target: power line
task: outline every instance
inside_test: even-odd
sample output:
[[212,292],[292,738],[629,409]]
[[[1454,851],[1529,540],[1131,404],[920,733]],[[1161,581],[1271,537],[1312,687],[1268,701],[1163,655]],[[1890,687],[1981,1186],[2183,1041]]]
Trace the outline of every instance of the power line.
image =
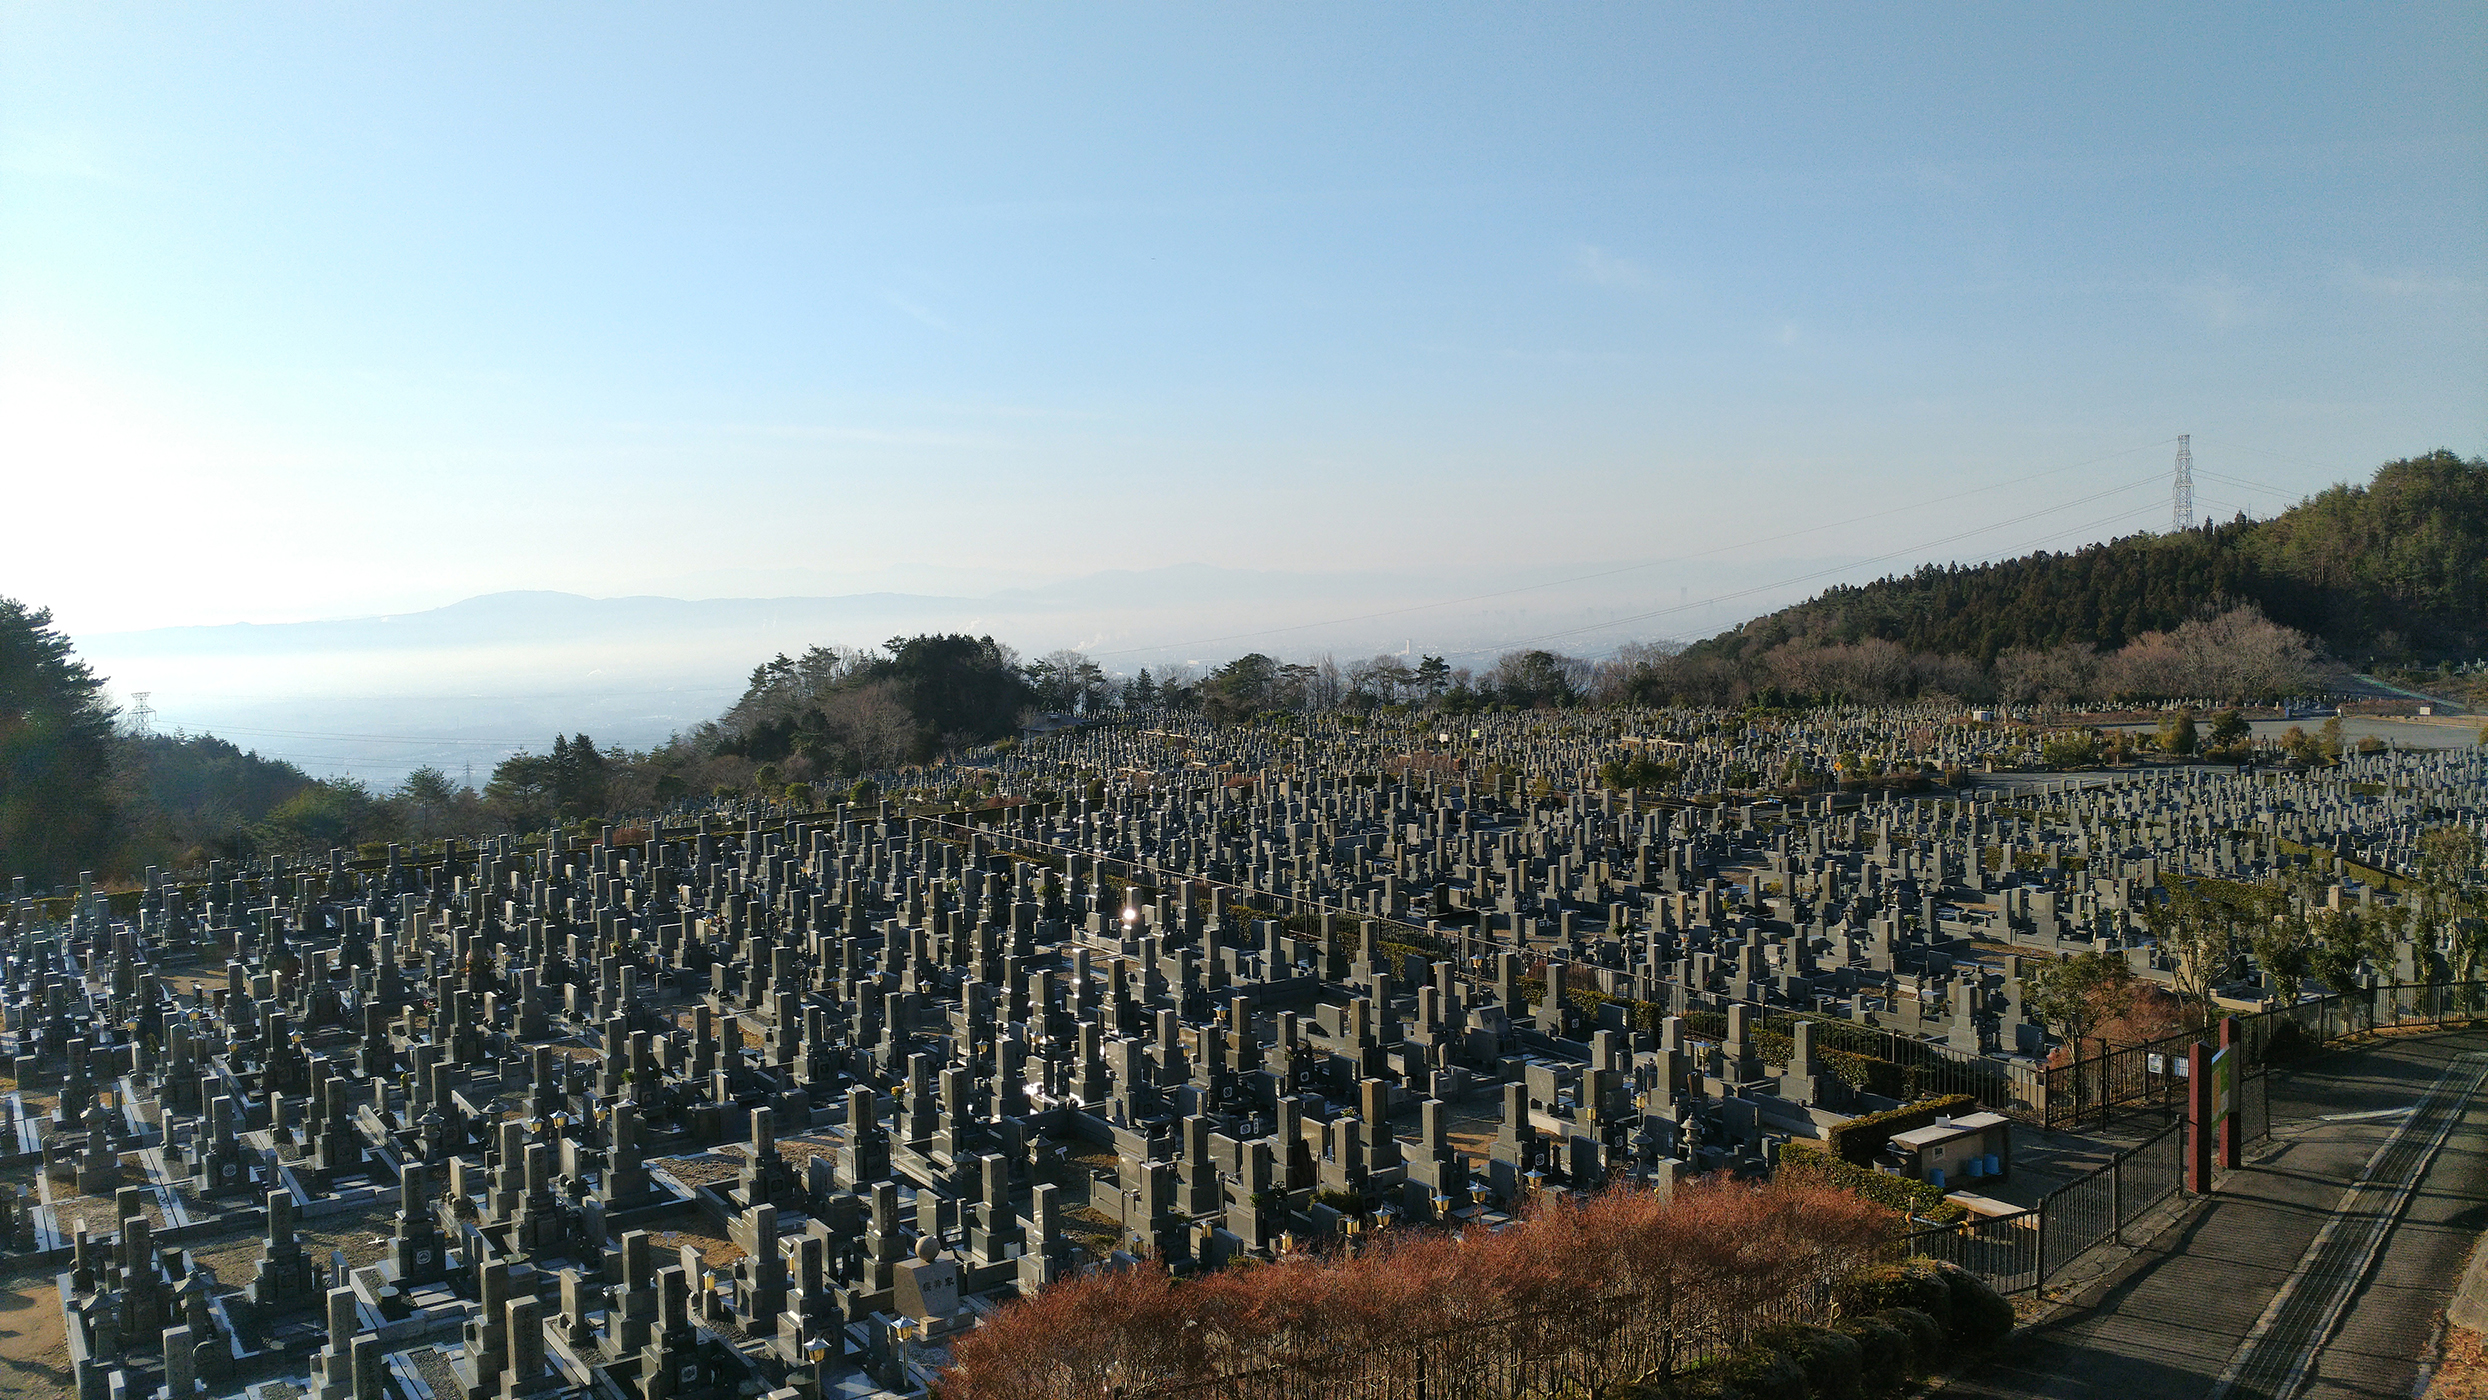
[[2198,469],[2197,474],[2204,478],[2279,496],[2289,496],[2297,493],[2265,483]]
[[2275,452],[2245,444],[2223,442],[2225,447],[2235,450],[2240,450],[2271,458],[2275,460],[2313,468],[2329,473],[2341,469],[2302,458]]
[[2253,504],[2212,498],[2198,497],[2198,503],[2208,508],[2205,513],[2205,519],[2214,518],[2217,512],[2225,510],[2252,519],[2254,511]]
[[[1533,646],[1548,641],[1650,619],[1691,608],[1734,600],[1847,571],[1861,566],[1922,553],[1939,545],[2018,521],[2008,521],[1883,555],[1869,558],[1771,583],[1719,595],[1707,599],[1548,633],[1524,640],[1507,642],[1491,647],[1472,649],[1450,654],[1473,656]],[[2086,524],[2048,532],[2029,543],[2036,543],[2078,531],[2085,532],[2157,509],[2156,505],[2134,508]],[[2042,511],[2016,519],[2022,520],[2050,512]]]
[[1094,658],[1176,650],[1316,628],[1342,625],[1498,598],[1541,589],[1600,580],[1635,571],[1747,549],[1908,512],[1912,512],[2113,460],[2165,444],[2165,439],[1935,498],[1755,539],[1721,545],[1683,555],[1645,561],[1591,573],[1461,597],[1333,619],[1252,630],[1213,637],[1088,653]]

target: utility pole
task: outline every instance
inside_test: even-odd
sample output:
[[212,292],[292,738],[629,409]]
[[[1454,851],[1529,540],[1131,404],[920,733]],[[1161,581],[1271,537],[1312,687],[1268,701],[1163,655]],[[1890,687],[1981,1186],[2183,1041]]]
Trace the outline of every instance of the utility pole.
[[2172,527],[2175,532],[2191,531],[2196,524],[2193,499],[2192,461],[2190,449],[2190,434],[2179,434],[2172,491]]

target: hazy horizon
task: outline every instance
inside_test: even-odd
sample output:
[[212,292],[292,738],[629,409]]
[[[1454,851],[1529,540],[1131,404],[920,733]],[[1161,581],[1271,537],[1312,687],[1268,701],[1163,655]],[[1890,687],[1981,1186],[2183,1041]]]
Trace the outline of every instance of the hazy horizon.
[[1116,571],[969,596],[879,591],[841,596],[687,600],[645,595],[598,599],[552,591],[496,593],[416,612],[288,623],[179,627],[73,637],[129,716],[134,695],[147,692],[155,731],[211,732],[323,775],[337,773],[386,784],[419,764],[481,767],[521,748],[541,750],[555,732],[589,732],[600,741],[641,749],[715,716],[738,695],[751,668],[774,654],[817,644],[866,649],[893,635],[932,631],[987,632],[1031,658],[1056,649],[1082,649],[1113,674],[1205,672],[1252,649],[1290,660],[1436,654],[1482,670],[1508,639],[1560,631],[1554,649],[1601,657],[1621,643],[1733,626],[1754,609],[1796,600],[1808,586],[1774,586],[1765,568],[1714,563],[1707,576],[1760,589],[1725,609],[1680,584],[1688,605],[1668,609],[1674,628],[1603,622],[1622,610],[1587,585],[1524,575],[1302,574],[1180,566],[1141,572]]
[[[218,714],[244,728],[380,735],[388,708],[451,692],[521,698],[451,722],[541,744],[555,694],[581,697],[564,729],[670,723],[777,648],[879,642],[884,622],[985,630],[1030,652],[1082,646],[1112,668],[1239,655],[1610,648],[1623,640],[1699,636],[1837,583],[2165,528],[2173,440],[2191,433],[2202,515],[2266,514],[2398,456],[2488,450],[2488,36],[2471,5],[2336,9],[1813,8],[817,9],[123,7],[0,1],[0,446],[14,522],[0,592],[50,610],[125,697],[148,690],[163,721]],[[265,655],[244,631],[175,666],[163,628],[403,617],[523,590],[609,599],[949,598],[666,639],[470,641],[422,666],[346,644],[315,666]]]

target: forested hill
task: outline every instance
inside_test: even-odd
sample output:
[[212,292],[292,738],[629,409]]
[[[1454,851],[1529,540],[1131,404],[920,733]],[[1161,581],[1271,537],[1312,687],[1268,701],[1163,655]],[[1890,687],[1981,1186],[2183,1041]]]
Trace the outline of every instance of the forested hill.
[[2442,449],[2423,457],[2387,463],[2366,486],[2337,485],[2269,521],[2208,524],[2184,534],[2138,535],[2064,554],[2046,553],[1975,567],[1933,566],[1861,586],[1841,587],[1694,645],[1688,656],[1747,660],[1790,641],[1855,642],[1877,637],[1917,651],[1993,662],[2001,651],[2081,644],[2112,652],[2146,632],[2165,631],[2209,610],[2251,603],[2273,620],[2307,633],[2340,658],[2428,661],[2488,655],[2488,459],[2463,460]]

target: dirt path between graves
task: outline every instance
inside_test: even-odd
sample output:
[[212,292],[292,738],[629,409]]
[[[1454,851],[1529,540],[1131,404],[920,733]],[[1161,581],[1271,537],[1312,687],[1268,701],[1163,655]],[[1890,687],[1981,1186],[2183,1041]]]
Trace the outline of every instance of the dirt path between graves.
[[[0,1400],[59,1400],[74,1387],[56,1286],[47,1270],[23,1269],[0,1277]],[[375,1205],[305,1222],[298,1232],[303,1244],[325,1266],[330,1249],[343,1249],[352,1268],[375,1262],[384,1248],[374,1231],[387,1229],[388,1207]],[[228,1292],[248,1283],[252,1265],[264,1243],[264,1231],[253,1226],[190,1242],[189,1254],[217,1270],[219,1292]]]
[[0,1400],[57,1400],[63,1391],[74,1387],[56,1288],[48,1279],[21,1276],[0,1281]]
[[[387,1236],[393,1225],[395,1199],[383,1198],[333,1214],[296,1220],[296,1236],[315,1264],[328,1268],[332,1251],[343,1251],[349,1270],[377,1263],[387,1254]],[[186,1247],[189,1260],[212,1269],[217,1281],[216,1293],[228,1293],[247,1287],[265,1243],[265,1227],[244,1226],[191,1241]]]

